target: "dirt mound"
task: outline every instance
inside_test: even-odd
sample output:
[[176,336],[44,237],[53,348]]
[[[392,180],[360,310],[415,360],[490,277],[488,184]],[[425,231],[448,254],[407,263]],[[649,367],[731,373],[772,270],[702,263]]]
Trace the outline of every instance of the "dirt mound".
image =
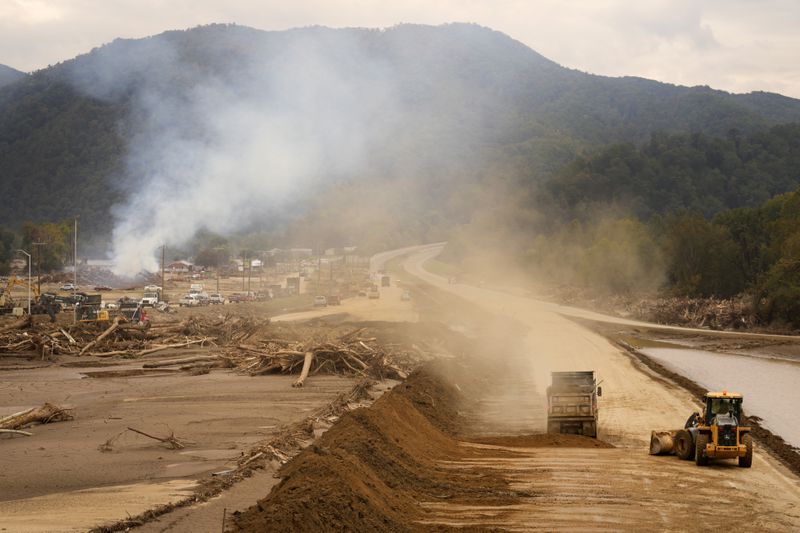
[[553,447],[578,448],[612,448],[615,446],[600,440],[580,435],[560,434],[532,434],[532,435],[485,437],[470,439],[470,442],[507,447],[530,448]]
[[442,468],[436,461],[453,460],[482,452],[461,446],[448,432],[457,417],[457,393],[427,371],[419,371],[367,409],[360,409],[347,414],[312,446],[299,455],[281,470],[282,481],[267,497],[235,518],[236,530],[245,532],[278,531],[407,531],[419,529],[417,522],[426,513],[418,502],[444,499],[466,503],[499,504],[519,497],[498,474],[476,470],[461,473]]

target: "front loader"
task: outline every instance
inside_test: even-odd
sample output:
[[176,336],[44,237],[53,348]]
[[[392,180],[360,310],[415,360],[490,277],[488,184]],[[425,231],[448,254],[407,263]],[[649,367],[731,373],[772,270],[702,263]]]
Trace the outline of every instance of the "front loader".
[[752,466],[753,444],[750,427],[741,425],[743,398],[741,394],[724,392],[708,392],[703,399],[704,407],[703,414],[693,413],[686,422],[684,429],[667,431],[653,431],[651,435],[650,454],[657,455],[675,454],[684,460],[694,459],[697,466],[707,466],[711,459],[737,459],[740,467],[748,468]]

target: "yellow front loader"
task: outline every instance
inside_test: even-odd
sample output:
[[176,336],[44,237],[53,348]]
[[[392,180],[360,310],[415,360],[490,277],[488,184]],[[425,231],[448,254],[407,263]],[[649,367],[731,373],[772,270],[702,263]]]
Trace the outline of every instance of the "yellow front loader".
[[752,465],[753,445],[750,426],[740,425],[743,418],[742,409],[743,398],[740,393],[720,392],[708,392],[703,399],[704,406],[703,413],[693,413],[687,421],[683,430],[653,431],[651,435],[650,453],[654,455],[675,454],[684,460],[694,459],[696,464],[700,466],[708,465],[711,459],[737,459],[740,467],[748,468]]

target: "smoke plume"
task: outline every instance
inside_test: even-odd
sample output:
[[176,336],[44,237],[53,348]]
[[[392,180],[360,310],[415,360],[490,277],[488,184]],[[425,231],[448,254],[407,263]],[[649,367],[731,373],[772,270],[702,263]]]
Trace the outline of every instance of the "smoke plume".
[[128,275],[157,270],[155,251],[164,244],[171,247],[187,242],[200,228],[223,234],[269,219],[292,207],[302,209],[302,192],[327,187],[332,179],[349,176],[362,166],[371,129],[382,127],[379,116],[387,116],[394,94],[384,63],[363,53],[348,34],[336,34],[336,47],[326,46],[327,33],[296,31],[277,48],[267,39],[235,50],[235,54],[211,65],[193,64],[185,42],[167,38],[152,38],[140,44],[157,63],[146,64],[135,79],[123,79],[131,74],[109,72],[113,65],[98,69],[102,74],[97,86],[85,88],[90,91],[112,93],[122,84],[135,87],[131,113],[133,129],[127,162],[129,192],[125,203],[114,207],[113,253],[117,274]]

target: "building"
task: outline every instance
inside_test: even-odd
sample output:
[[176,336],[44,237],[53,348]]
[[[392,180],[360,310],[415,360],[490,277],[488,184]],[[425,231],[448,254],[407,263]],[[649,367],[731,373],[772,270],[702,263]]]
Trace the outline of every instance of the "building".
[[170,272],[175,273],[186,273],[190,272],[194,270],[194,265],[187,261],[178,260],[180,261],[174,261],[166,265],[165,269]]

